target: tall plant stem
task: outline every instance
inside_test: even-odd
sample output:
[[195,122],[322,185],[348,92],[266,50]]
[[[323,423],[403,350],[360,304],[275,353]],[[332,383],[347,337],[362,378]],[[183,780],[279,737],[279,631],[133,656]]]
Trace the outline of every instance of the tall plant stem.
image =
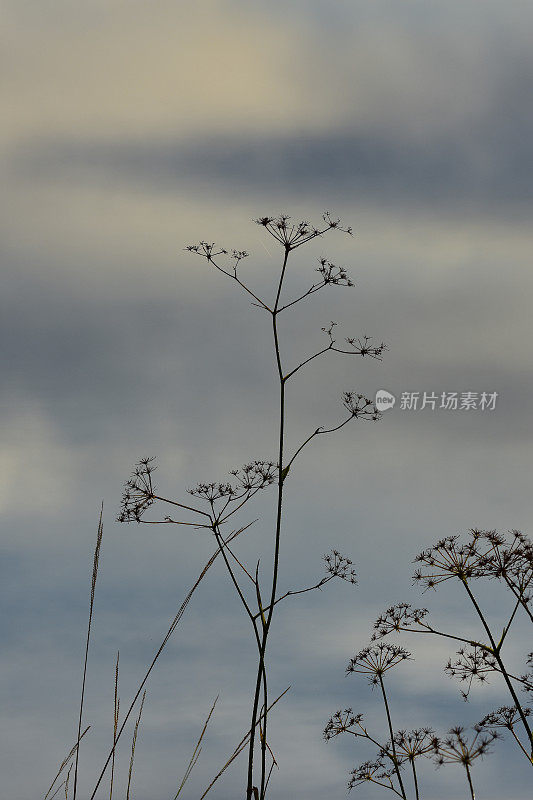
[[501,658],[500,649],[496,644],[482,611],[477,602],[465,578],[462,581],[466,591],[479,617],[486,632],[492,647],[494,657],[496,660],[520,717],[526,731],[531,750],[531,762],[533,766],[533,735],[524,712],[517,696],[509,675]]
[[465,764],[465,767],[467,775],[470,792],[471,796],[471,800],[475,800],[475,794],[470,771],[468,764]]
[[103,533],[103,504],[102,502],[100,513],[97,535],[97,540],[94,554],[91,584],[89,615],[85,650],[81,694],[78,722],[77,739],[77,744],[75,760],[73,796],[73,800],[76,800],[78,779],[79,745],[81,737],[81,733],[86,681],[88,658],[94,603],[95,588],[98,571],[99,560],[101,544]]
[[413,779],[415,790],[416,800],[419,800],[419,790],[417,777],[414,757],[411,761],[412,772],[413,774]]
[[[265,667],[265,655],[268,637],[275,603],[278,579],[282,514],[283,490],[283,469],[285,425],[285,381],[282,364],[277,323],[281,293],[290,249],[286,246],[275,303],[272,312],[272,321],[275,356],[280,388],[279,403],[279,433],[278,466],[279,472],[277,506],[271,593],[270,603],[267,616],[263,627],[261,645],[259,649],[259,660],[252,712],[248,763],[247,784],[247,800],[251,800],[253,789],[253,772],[255,737],[255,730],[259,705],[259,700]],[[260,800],[264,800],[265,784],[265,770],[267,731],[267,699],[265,695],[264,702],[265,709],[261,747],[261,789]]]
[[112,762],[111,763],[110,790],[109,800],[112,800],[115,768],[115,755],[117,740],[117,734],[119,715],[118,678],[119,680],[119,651],[117,651],[117,656],[115,670],[114,695],[114,714],[113,737]]
[[394,735],[388,702],[382,677],[382,675],[378,675],[383,698],[386,711],[393,754],[394,766],[403,799],[407,800],[405,790],[401,776],[398,761],[394,739]]

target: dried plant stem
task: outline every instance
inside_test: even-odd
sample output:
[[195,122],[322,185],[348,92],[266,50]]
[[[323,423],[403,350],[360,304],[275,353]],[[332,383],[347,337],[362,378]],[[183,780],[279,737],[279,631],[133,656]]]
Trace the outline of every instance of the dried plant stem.
[[65,786],[66,782],[66,780],[63,781],[63,782],[59,784],[59,785],[51,796],[50,799],[50,800],[54,800],[54,799],[62,788]]
[[412,772],[413,776],[413,781],[415,789],[416,800],[419,800],[419,791],[418,782],[414,757],[411,761]]
[[[330,351],[351,355],[369,356],[380,360],[386,345],[373,346],[369,337],[344,339],[350,349],[335,347],[334,322],[322,330],[329,338],[329,344],[303,360],[293,368],[285,370],[281,351],[278,324],[279,314],[328,285],[353,286],[345,270],[320,257],[317,271],[321,277],[304,292],[285,302],[282,298],[288,262],[291,252],[328,231],[335,229],[351,234],[351,230],[325,212],[322,226],[315,227],[306,222],[292,223],[287,215],[255,219],[283,248],[283,256],[273,304],[262,299],[240,280],[237,273],[240,262],[249,255],[246,251],[228,251],[206,241],[185,248],[204,258],[218,271],[237,282],[271,318],[274,354],[279,388],[279,412],[277,430],[278,445],[277,462],[255,462],[244,468],[244,478],[236,471],[231,471],[244,491],[241,495],[231,484],[200,484],[190,493],[209,502],[211,507],[211,525],[233,585],[252,624],[258,651],[257,669],[252,703],[246,784],[246,800],[264,800],[270,772],[267,777],[268,683],[267,679],[266,652],[275,605],[281,599],[277,597],[281,544],[284,483],[292,463],[308,443],[320,433],[331,433],[358,417],[375,420],[381,416],[370,400],[351,392],[344,392],[343,403],[350,415],[338,425],[329,429],[319,428],[304,441],[290,459],[285,460],[286,382],[306,365]],[[262,600],[257,569],[255,581],[247,569],[230,553],[255,586],[258,613],[254,613],[241,587],[229,558],[221,544],[220,526],[255,494],[255,487],[264,488],[277,478],[277,493],[272,562],[268,586],[269,602],[265,605]],[[155,497],[149,477],[151,469],[146,460],[142,463],[126,486],[122,521],[139,520]],[[260,731],[260,769],[255,768],[257,719],[264,713],[263,725]],[[230,267],[218,263],[218,256],[229,257]],[[222,512],[215,513],[216,500],[224,501]],[[232,511],[224,515],[231,502],[235,504]],[[257,469],[256,464],[266,464],[268,469]],[[251,476],[263,478],[255,485]]]
[[68,794],[70,778],[71,773],[72,769],[72,764],[69,768],[64,784],[64,788],[65,800],[68,800]]
[[465,768],[467,776],[469,787],[471,798],[471,800],[475,800],[475,794],[470,771],[468,764],[469,763],[465,763]]
[[503,636],[499,646],[497,646],[485,617],[474,596],[465,578],[462,582],[469,597],[480,619],[489,639],[492,649],[492,654],[496,660],[499,668],[519,714],[522,722],[527,734],[531,750],[531,760],[533,764],[533,736],[525,714],[517,696],[509,674],[502,660],[500,653],[501,645],[503,641]]
[[[48,800],[49,797],[57,780],[61,774],[65,767],[76,751],[78,747],[78,742],[76,742],[60,765],[58,771],[45,795],[43,800]],[[80,741],[90,729],[89,725],[83,732],[80,737]],[[58,790],[57,789],[55,793],[56,795]]]
[[[199,800],[203,800],[212,787],[236,758],[247,746],[250,740],[250,731],[245,735],[241,740],[227,761],[211,782],[199,799]],[[276,698],[268,708],[267,712],[271,710],[282,697],[289,691],[290,686]],[[265,711],[263,709],[256,723],[257,726],[264,716]]]
[[382,676],[380,673],[378,676],[381,690],[386,711],[393,755],[393,761],[401,792],[402,797],[407,800],[405,790],[401,776],[399,766],[396,750],[394,737],[394,733],[392,725],[390,711],[386,693]]
[[[247,800],[251,800],[253,784],[253,772],[255,733],[261,688],[264,677],[266,648],[276,597],[279,567],[282,514],[283,492],[284,481],[282,477],[284,466],[285,404],[285,379],[283,373],[277,323],[277,318],[280,298],[290,250],[286,245],[285,251],[277,293],[272,315],[272,319],[275,356],[279,381],[279,430],[278,463],[279,474],[277,498],[274,551],[270,604],[265,622],[263,626],[261,644],[259,650],[259,660],[253,704],[251,721],[247,781]],[[265,769],[267,726],[267,701],[265,696],[264,734],[261,744],[261,789],[260,800],[263,800],[265,791]],[[266,684],[264,690],[266,696]]]
[[198,740],[184,775],[174,799],[177,800],[191,773],[201,753],[201,744],[209,723],[219,697],[218,694],[213,703]]
[[530,754],[525,748],[520,740],[517,735],[513,727],[510,728],[511,733],[517,744],[526,757],[531,763],[532,759],[532,758]]
[[[97,792],[106,770],[115,752],[117,744],[125,728],[127,722],[136,702],[142,691],[156,663],[184,614],[190,600],[193,594],[220,553],[220,549],[217,549],[206,564],[195,583],[187,595],[174,618],[161,644],[144,676],[130,705],[120,728],[117,733],[115,742],[108,755],[89,800],[93,800]],[[249,528],[254,523],[252,522],[233,532],[227,537],[226,542],[231,542],[238,536]]]
[[115,670],[114,693],[114,707],[113,730],[113,744],[112,755],[109,798],[112,800],[115,764],[115,751],[117,740],[117,734],[119,714],[119,709],[120,703],[118,695],[119,663],[119,651],[117,651],[117,656]]
[[[89,616],[85,651],[83,673],[77,735],[77,740],[78,746],[81,739],[81,734],[84,700],[86,681],[88,657],[93,613],[95,589],[98,571],[100,551],[103,533],[103,504],[102,502],[100,513],[96,546],[94,554],[91,586]],[[79,752],[79,745],[76,750],[74,777],[73,800],[76,800],[77,795]]]
[[144,691],[141,702],[138,716],[136,720],[132,740],[131,754],[128,774],[128,778],[126,800],[129,800],[130,796],[130,791],[133,772],[136,745],[138,732],[146,695],[146,691]]

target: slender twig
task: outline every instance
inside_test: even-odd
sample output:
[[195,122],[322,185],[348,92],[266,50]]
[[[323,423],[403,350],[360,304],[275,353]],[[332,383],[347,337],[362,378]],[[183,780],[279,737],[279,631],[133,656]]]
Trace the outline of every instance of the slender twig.
[[314,284],[304,293],[295,299],[285,304],[278,309],[278,314],[285,310],[293,306],[301,301],[307,297],[315,293],[327,285],[325,281],[323,281],[317,284]]
[[213,524],[213,531],[218,545],[227,569],[232,581],[244,607],[253,624],[254,615],[244,595],[229,561],[226,554],[226,549],[223,544],[222,538],[217,526]]
[[50,800],[54,800],[54,799],[62,788],[66,786],[66,780],[63,780],[58,786],[54,792],[50,797]]
[[517,611],[521,604],[520,598],[519,600],[518,598],[508,621],[506,625],[504,626],[501,638],[500,639],[496,648],[498,652],[500,651],[511,626]]
[[514,729],[514,727],[510,726],[510,730],[513,737],[520,748],[526,757],[531,763],[532,760],[531,755],[525,748],[516,733]]
[[130,792],[135,754],[138,731],[144,705],[146,694],[144,690],[141,702],[138,716],[136,720],[132,739],[131,754],[128,775],[128,779],[126,796],[126,800],[129,800],[130,796]]
[[177,800],[189,777],[194,767],[197,762],[201,752],[201,744],[218,700],[218,694],[213,703],[198,739],[192,755],[176,794],[173,800]]
[[150,496],[155,500],[158,500],[184,509],[189,510],[206,517],[210,519],[210,515],[208,513],[194,507],[191,507],[179,502],[175,501],[154,494]]
[[[283,600],[290,596],[294,596],[312,591],[319,589],[328,582],[335,576],[329,575],[323,578],[316,584],[310,587],[305,588],[300,590],[290,590],[276,599],[274,605],[274,606]],[[267,606],[262,608],[262,613],[268,610],[271,606]],[[257,618],[261,615],[258,613],[254,616]]]

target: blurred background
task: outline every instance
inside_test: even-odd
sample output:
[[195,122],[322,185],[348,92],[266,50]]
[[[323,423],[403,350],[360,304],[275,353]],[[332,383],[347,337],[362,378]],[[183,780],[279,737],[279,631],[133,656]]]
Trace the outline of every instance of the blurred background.
[[[322,728],[337,707],[365,712],[376,735],[385,738],[383,710],[361,676],[343,677],[348,659],[368,643],[374,618],[388,605],[403,600],[431,607],[442,628],[476,631],[476,621],[453,586],[423,598],[411,587],[412,559],[424,546],[472,527],[531,530],[531,175],[533,148],[531,5],[520,0],[350,0],[293,2],[126,0],[5,0],[1,130],[2,223],[0,498],[2,517],[2,781],[6,798],[21,800],[42,796],[75,738],[92,560],[100,503],[104,501],[104,531],[84,718],[92,726],[80,755],[80,792],[88,798],[112,740],[114,660],[121,652],[120,703],[124,709],[174,615],[214,548],[209,534],[178,528],[116,524],[123,484],[139,457],[157,455],[159,489],[179,501],[197,481],[225,480],[229,470],[253,459],[275,459],[277,388],[269,320],[228,280],[183,248],[202,239],[251,252],[241,271],[253,289],[272,297],[282,251],[252,219],[281,212],[316,223],[327,209],[355,229],[353,239],[335,231],[293,254],[287,294],[309,286],[321,255],[348,269],[354,289],[331,287],[285,315],[282,327],[283,358],[293,365],[324,345],[322,327],[336,320],[339,338],[366,334],[390,345],[382,363],[333,355],[317,360],[295,378],[288,397],[288,442],[292,449],[316,428],[341,419],[340,393],[348,388],[363,392],[498,392],[494,411],[402,410],[398,404],[377,424],[358,421],[308,446],[288,478],[280,588],[301,589],[322,576],[321,555],[334,547],[354,560],[360,586],[330,583],[323,591],[286,600],[275,620],[270,648],[272,695],[292,687],[271,718],[271,744],[281,768],[272,778],[272,798],[343,798],[349,770],[374,754],[356,741],[322,742]],[[140,800],[173,798],[212,701],[221,696],[186,795],[198,797],[246,731],[255,657],[247,621],[218,562],[201,585],[151,678],[137,745],[133,795]],[[508,700],[498,681],[474,691],[467,706],[442,669],[454,646],[407,635],[398,640],[417,658],[391,673],[393,719],[397,727],[469,725]],[[518,755],[501,743],[473,775],[482,797],[526,800],[529,776]],[[243,558],[270,557],[273,490],[244,512],[242,523],[259,518],[239,545]],[[435,800],[465,793],[460,769],[428,767],[425,784]],[[243,795],[244,756],[212,791],[221,800]],[[510,647],[514,668],[523,673],[527,632]],[[495,584],[485,598],[499,625],[503,606]],[[127,774],[129,737],[118,761],[119,794]]]

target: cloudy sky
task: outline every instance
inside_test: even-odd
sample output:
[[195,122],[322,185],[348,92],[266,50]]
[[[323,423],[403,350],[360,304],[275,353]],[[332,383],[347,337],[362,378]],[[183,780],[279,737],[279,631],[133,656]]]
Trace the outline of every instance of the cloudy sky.
[[[391,348],[382,362],[333,357],[316,361],[294,379],[288,399],[288,444],[292,449],[315,428],[341,419],[341,391],[391,391],[399,400],[377,425],[359,421],[309,446],[293,469],[287,488],[281,588],[298,589],[321,577],[321,554],[335,546],[355,561],[360,586],[339,583],[280,605],[271,640],[271,692],[292,688],[271,718],[271,743],[281,767],[272,780],[272,798],[343,799],[349,770],[373,754],[356,742],[322,742],[321,731],[331,712],[348,705],[366,713],[379,736],[385,720],[377,698],[357,676],[343,678],[347,660],[368,642],[372,621],[384,607],[400,600],[421,602],[410,581],[413,555],[441,537],[477,527],[531,531],[531,239],[533,108],[532,5],[521,0],[310,0],[303,2],[124,0],[4,0],[3,121],[0,131],[2,228],[0,494],[2,518],[2,785],[11,800],[42,797],[75,736],[92,558],[100,503],[104,501],[104,533],[87,688],[86,723],[91,725],[80,764],[81,797],[89,797],[111,738],[114,659],[121,649],[121,701],[125,708],[173,616],[213,550],[210,535],[179,528],[117,524],[122,485],[139,457],[156,455],[160,490],[179,500],[197,481],[224,480],[229,470],[250,460],[275,458],[277,391],[269,320],[233,284],[183,248],[203,238],[252,253],[241,268],[251,286],[271,297],[280,265],[280,249],[251,219],[281,212],[317,223],[326,208],[354,227],[354,238],[335,232],[293,255],[288,292],[307,287],[321,255],[347,268],[357,287],[328,289],[286,315],[281,331],[284,358],[295,364],[323,345],[322,327],[336,320],[340,336],[371,335]],[[217,710],[186,795],[196,799],[247,730],[255,646],[221,564],[216,563],[197,592],[149,683],[137,750],[134,795],[137,800],[172,799],[210,706],[219,693]],[[396,727],[470,725],[507,699],[495,680],[466,706],[442,669],[452,647],[402,639],[417,658],[390,678]],[[482,797],[526,800],[528,776],[517,755],[502,744],[475,774]],[[401,409],[402,392],[498,392],[495,410]],[[241,523],[258,520],[240,544],[243,559],[269,559],[273,491],[244,512]],[[444,626],[475,630],[475,619],[452,589],[424,599]],[[459,770],[427,768],[426,787],[433,799],[464,795]],[[221,800],[242,796],[244,760],[236,762],[212,794]],[[520,671],[529,643],[517,639],[510,652]],[[119,757],[119,783],[125,783],[129,741]],[[493,586],[485,599],[496,614],[500,601]]]

